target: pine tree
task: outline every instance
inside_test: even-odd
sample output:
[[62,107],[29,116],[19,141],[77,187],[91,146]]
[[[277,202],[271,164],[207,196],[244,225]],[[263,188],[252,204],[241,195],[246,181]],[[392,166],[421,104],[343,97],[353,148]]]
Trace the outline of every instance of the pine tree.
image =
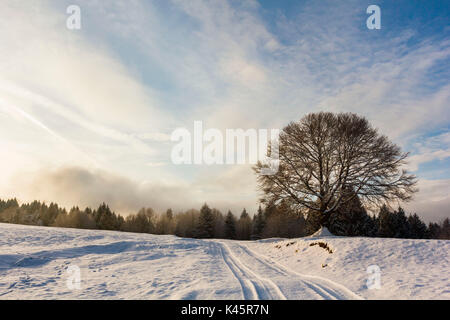
[[426,224],[422,222],[418,215],[414,213],[413,215],[409,215],[408,220],[409,227],[410,231],[409,237],[415,239],[423,239],[427,237],[427,228]]
[[442,223],[440,228],[439,239],[444,239],[449,240],[450,238],[450,219],[448,218],[446,218]]
[[225,238],[225,220],[224,216],[221,212],[221,211],[213,207],[212,212],[214,219],[214,235],[213,237],[218,239],[223,238],[221,239]]
[[19,204],[17,199],[15,198],[13,199],[9,199],[6,201],[4,209],[13,208],[19,208]]
[[377,236],[378,232],[378,219],[376,216],[372,216],[368,215],[368,219],[364,226],[364,232],[363,234],[364,236],[373,237]]
[[109,206],[104,203],[102,203],[97,210],[95,215],[97,227],[100,229],[107,230],[118,230],[119,228],[117,216],[116,217],[115,213],[110,210]]
[[225,237],[228,239],[236,239],[236,220],[234,216],[231,211],[228,211],[228,212],[225,219]]
[[380,210],[378,216],[378,236],[383,237],[394,237],[396,233],[395,229],[395,221],[394,214],[390,211],[386,205],[383,205]]
[[252,228],[252,224],[251,219],[247,212],[245,208],[244,208],[238,221],[237,226],[237,239],[242,240],[250,240]]
[[200,238],[213,238],[214,234],[214,217],[212,213],[212,211],[208,206],[207,204],[204,204],[200,211],[200,214],[197,227],[197,237]]
[[331,233],[341,236],[364,236],[368,234],[373,226],[371,226],[371,220],[357,195],[350,191],[349,196],[352,196],[352,199],[344,204],[337,210],[330,215],[328,222],[328,228]]
[[394,212],[394,224],[393,229],[395,230],[394,233],[394,238],[409,238],[410,236],[410,230],[408,220],[404,211],[403,208],[399,207],[397,211]]
[[437,223],[432,223],[430,222],[428,226],[427,233],[427,238],[434,239],[439,239],[440,229],[440,225]]
[[257,214],[254,216],[252,230],[252,234],[251,238],[254,239],[261,239],[262,235],[265,225],[265,220],[264,213],[260,204]]

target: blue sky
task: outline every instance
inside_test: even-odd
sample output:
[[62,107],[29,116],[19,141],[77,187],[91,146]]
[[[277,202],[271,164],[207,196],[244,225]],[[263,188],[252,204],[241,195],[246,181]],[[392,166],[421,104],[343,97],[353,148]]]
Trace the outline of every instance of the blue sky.
[[[23,200],[40,199],[58,201],[66,205],[96,205],[102,201],[109,201],[112,207],[123,213],[134,211],[140,206],[152,206],[159,210],[169,206],[179,209],[198,205],[205,201],[224,210],[230,208],[237,212],[246,207],[252,212],[257,206],[256,182],[249,166],[175,166],[170,161],[171,142],[167,139],[176,127],[192,128],[194,120],[202,120],[208,128],[280,128],[308,113],[322,110],[355,112],[365,116],[381,131],[411,154],[409,167],[419,178],[420,191],[413,202],[404,206],[430,220],[436,220],[449,215],[450,197],[450,118],[450,71],[450,3],[446,1],[227,1],[70,1],[2,1],[0,8],[1,69],[0,76],[0,129],[1,163],[8,171],[0,183],[0,197],[16,196]],[[66,29],[66,7],[76,3],[81,9],[82,30]],[[366,7],[376,3],[381,9],[381,30],[369,30],[366,26]]]

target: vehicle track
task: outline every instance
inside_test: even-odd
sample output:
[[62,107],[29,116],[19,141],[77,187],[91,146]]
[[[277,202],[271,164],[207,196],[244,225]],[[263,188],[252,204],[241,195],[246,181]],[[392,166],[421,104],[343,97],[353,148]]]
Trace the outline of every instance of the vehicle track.
[[272,280],[262,277],[243,264],[233,253],[227,244],[222,242],[215,242],[220,248],[221,255],[224,261],[235,277],[239,281],[242,291],[243,299],[248,300],[259,300],[261,299],[266,300],[270,299],[285,300],[286,298],[277,285]]
[[[362,299],[362,298],[343,286],[328,279],[320,277],[300,274],[285,267],[263,255],[255,252],[242,243],[236,242],[230,242],[231,247],[224,241],[215,241],[220,247],[223,259],[240,283],[241,285],[244,299],[297,299],[301,298],[310,299],[324,299],[328,300],[347,299]],[[261,277],[262,273],[266,277]]]
[[261,262],[274,269],[287,275],[295,276],[301,279],[305,284],[309,286],[320,294],[326,299],[355,299],[359,300],[364,299],[344,286],[329,279],[318,276],[306,275],[293,271],[273,260],[263,255],[264,254],[257,253],[246,246],[241,244],[238,244],[239,247],[255,258]]

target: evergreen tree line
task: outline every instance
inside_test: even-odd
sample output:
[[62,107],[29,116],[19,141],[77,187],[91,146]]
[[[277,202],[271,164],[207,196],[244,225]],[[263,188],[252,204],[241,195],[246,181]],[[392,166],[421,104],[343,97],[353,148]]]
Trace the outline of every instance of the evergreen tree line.
[[[181,237],[200,238],[217,238],[247,240],[251,240],[275,237],[292,238],[310,235],[319,228],[320,215],[314,212],[301,212],[294,210],[288,202],[282,202],[277,205],[269,205],[264,208],[260,206],[257,212],[252,216],[244,209],[237,218],[230,210],[225,214],[216,209],[204,204],[200,210],[192,209],[174,214],[171,209],[159,214],[150,208],[143,208],[135,214],[131,214],[125,217],[115,213],[104,202],[96,209],[87,208],[82,210],[75,206],[68,211],[54,203],[47,204],[37,201],[20,205],[16,199],[11,199],[6,201],[0,200],[0,222],[31,225],[88,229],[111,230],[157,234],[173,234]],[[341,208],[330,216],[327,227],[333,234],[343,236],[360,236],[423,239],[450,239],[450,222],[448,217],[440,223],[431,223],[427,225],[422,221],[417,214],[407,215],[402,208],[394,211],[384,205],[375,217],[368,214],[356,197],[354,201]]]

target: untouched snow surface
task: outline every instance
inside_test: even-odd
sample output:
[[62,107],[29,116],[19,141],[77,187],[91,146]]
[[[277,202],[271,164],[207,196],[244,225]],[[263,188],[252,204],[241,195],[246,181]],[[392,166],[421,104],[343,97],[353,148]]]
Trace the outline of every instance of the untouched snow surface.
[[[363,299],[450,299],[449,259],[450,241],[440,240],[412,240],[369,238],[351,238],[328,236],[323,232],[317,236],[295,239],[269,239],[258,241],[203,240],[109,231],[66,229],[0,224],[0,299]],[[380,269],[380,289],[368,289],[366,283],[369,275],[366,268],[376,264]],[[67,284],[73,266],[79,267],[81,279],[81,289],[69,288]]]

